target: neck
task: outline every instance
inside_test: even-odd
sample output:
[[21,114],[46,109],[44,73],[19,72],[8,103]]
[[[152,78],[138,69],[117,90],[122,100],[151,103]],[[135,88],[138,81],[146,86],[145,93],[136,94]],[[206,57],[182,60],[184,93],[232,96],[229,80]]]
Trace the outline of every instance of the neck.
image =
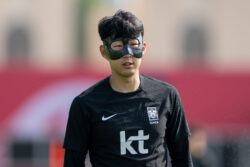
[[127,93],[135,91],[138,89],[140,84],[139,74],[140,73],[136,74],[130,77],[126,77],[118,76],[112,74],[112,76],[110,78],[110,82],[112,89],[118,92],[125,93]]

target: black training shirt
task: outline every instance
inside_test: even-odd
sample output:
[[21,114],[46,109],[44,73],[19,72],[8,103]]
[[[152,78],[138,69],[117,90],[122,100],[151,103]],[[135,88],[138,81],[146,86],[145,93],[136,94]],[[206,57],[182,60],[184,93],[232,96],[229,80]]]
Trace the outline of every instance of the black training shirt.
[[73,167],[84,166],[84,158],[89,150],[90,160],[93,167],[167,167],[168,147],[172,161],[172,167],[191,167],[192,163],[190,157],[188,140],[189,130],[180,98],[176,89],[171,85],[144,75],[140,75],[140,86],[137,91],[128,93],[120,93],[113,90],[110,85],[108,77],[88,89],[75,98],[72,103],[69,114],[64,144],[66,150],[64,167]]

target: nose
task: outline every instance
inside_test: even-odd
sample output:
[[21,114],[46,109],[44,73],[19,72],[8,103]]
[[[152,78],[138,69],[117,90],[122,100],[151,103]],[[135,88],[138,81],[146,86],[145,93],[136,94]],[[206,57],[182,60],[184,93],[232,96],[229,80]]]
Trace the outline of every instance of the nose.
[[124,51],[124,55],[128,55],[133,56],[133,52],[131,48],[130,49],[129,45],[126,45],[124,49],[126,49]]

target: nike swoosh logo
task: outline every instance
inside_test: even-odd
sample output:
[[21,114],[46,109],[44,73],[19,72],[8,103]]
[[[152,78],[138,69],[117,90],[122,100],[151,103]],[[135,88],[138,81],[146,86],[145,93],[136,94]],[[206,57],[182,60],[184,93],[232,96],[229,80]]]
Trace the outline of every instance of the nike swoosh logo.
[[113,115],[106,117],[103,115],[102,117],[102,121],[106,121],[117,115],[118,114],[113,114]]

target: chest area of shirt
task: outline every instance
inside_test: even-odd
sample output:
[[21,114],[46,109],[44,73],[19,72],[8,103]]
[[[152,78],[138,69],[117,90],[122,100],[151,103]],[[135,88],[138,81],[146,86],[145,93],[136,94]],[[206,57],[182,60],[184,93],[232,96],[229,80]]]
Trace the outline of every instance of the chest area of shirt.
[[128,131],[126,132],[132,131],[143,130],[147,132],[147,133],[151,133],[155,135],[157,134],[163,136],[166,128],[167,114],[168,110],[159,102],[131,102],[129,103],[123,103],[115,104],[104,106],[99,106],[101,107],[95,106],[92,110],[91,123],[93,131],[97,134],[106,135],[111,134],[117,134],[122,131]]

